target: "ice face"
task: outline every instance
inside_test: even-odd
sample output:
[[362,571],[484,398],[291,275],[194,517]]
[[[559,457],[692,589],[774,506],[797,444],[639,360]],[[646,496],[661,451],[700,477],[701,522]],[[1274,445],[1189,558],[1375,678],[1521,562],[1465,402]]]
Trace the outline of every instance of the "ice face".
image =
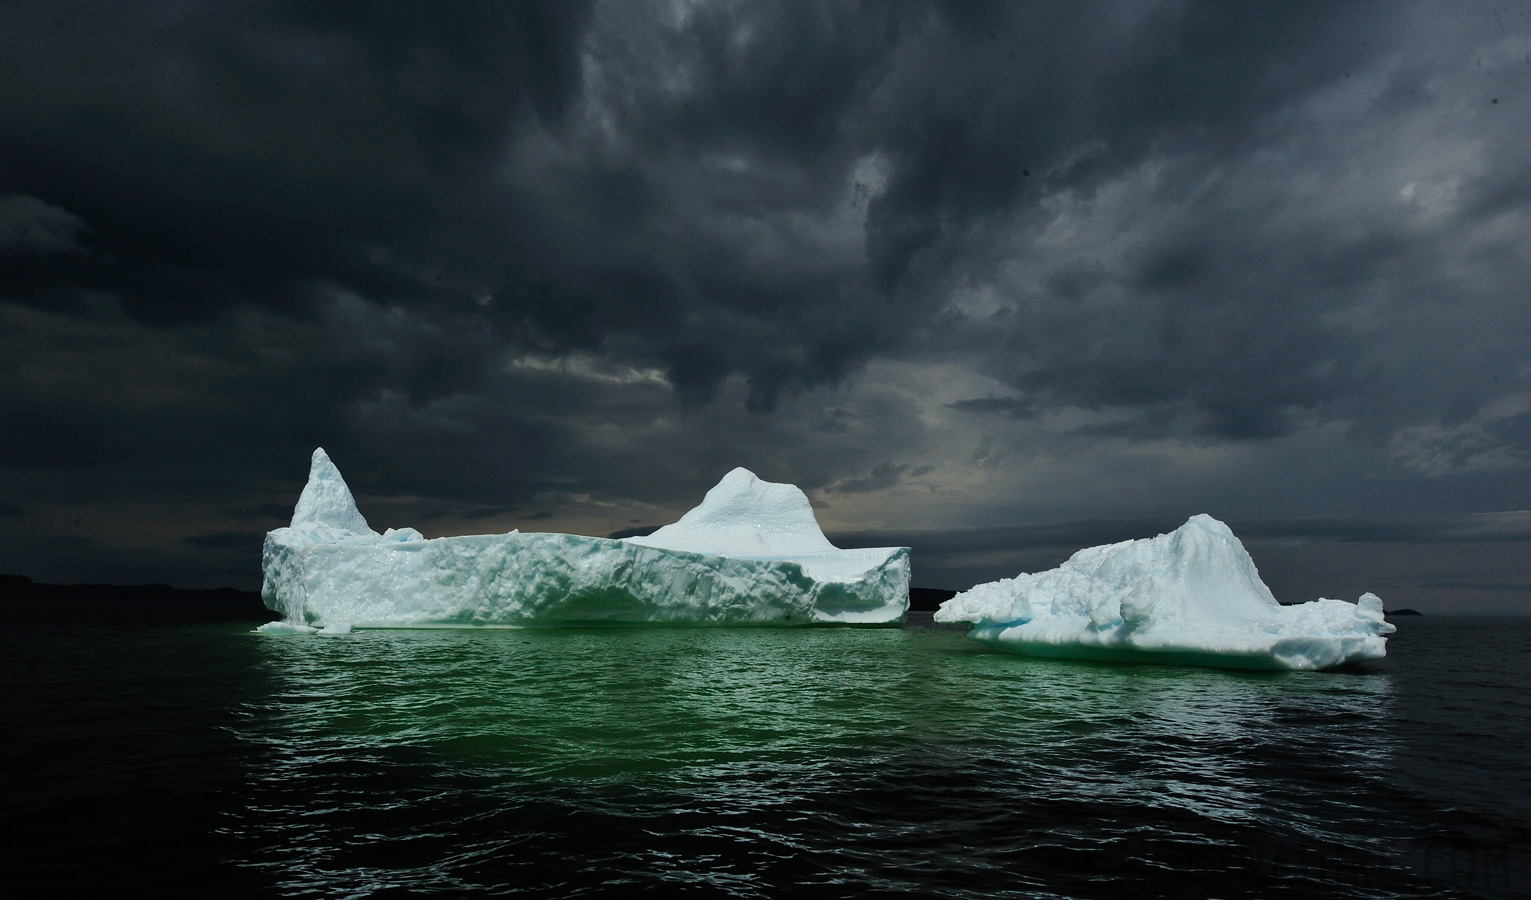
[[265,605],[284,614],[284,623],[263,629],[267,633],[310,633],[316,626],[338,635],[344,627],[541,626],[567,624],[656,623],[702,625],[895,624],[903,620],[908,604],[909,549],[836,550],[821,533],[806,497],[794,486],[763,482],[742,468],[728,474],[693,511],[647,538],[621,541],[562,534],[501,534],[425,539],[412,529],[390,529],[380,535],[368,528],[339,472],[322,450],[317,450],[292,525],[268,533],[263,553]]
[[1056,569],[978,585],[944,603],[934,617],[939,623],[973,622],[972,636],[999,649],[1036,656],[1127,661],[1160,661],[1233,668],[1278,669],[1322,669],[1385,655],[1385,637],[1395,629],[1384,621],[1381,600],[1367,593],[1355,604],[1328,599],[1281,607],[1261,579],[1248,553],[1224,522],[1199,514],[1170,534],[1081,550]]

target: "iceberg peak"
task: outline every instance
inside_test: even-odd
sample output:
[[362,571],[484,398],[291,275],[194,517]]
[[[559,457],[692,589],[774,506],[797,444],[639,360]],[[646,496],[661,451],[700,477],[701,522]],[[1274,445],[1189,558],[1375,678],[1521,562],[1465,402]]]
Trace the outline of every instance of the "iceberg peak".
[[646,546],[719,556],[750,557],[776,557],[807,553],[831,552],[837,549],[824,535],[818,524],[808,497],[796,485],[766,482],[749,470],[739,466],[726,474],[705,496],[701,503],[672,524],[662,527],[649,536],[627,538],[627,542]]
[[1164,583],[1178,585],[1184,599],[1179,615],[1188,622],[1234,616],[1246,620],[1260,620],[1280,605],[1261,578],[1252,558],[1228,525],[1206,514],[1197,514],[1171,533],[1150,540],[1151,549],[1146,559],[1134,560],[1147,572],[1157,568],[1165,574]]
[[339,471],[322,448],[316,448],[312,456],[309,477],[297,503],[291,525],[295,529],[323,527],[358,535],[374,534],[358,509],[351,491]]

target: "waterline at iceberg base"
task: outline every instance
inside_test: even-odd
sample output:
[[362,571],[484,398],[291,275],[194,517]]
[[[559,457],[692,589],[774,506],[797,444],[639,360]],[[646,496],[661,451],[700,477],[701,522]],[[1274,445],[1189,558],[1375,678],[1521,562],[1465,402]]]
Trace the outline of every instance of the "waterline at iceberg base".
[[1355,604],[1328,598],[1290,606],[1280,605],[1260,578],[1252,559],[1227,524],[1200,514],[1169,534],[1080,550],[1056,569],[978,585],[944,603],[934,617],[938,623],[973,623],[972,637],[998,650],[1040,657],[1122,662],[1152,662],[1225,668],[1279,670],[1323,670],[1353,662],[1383,658],[1393,626],[1385,621],[1381,599],[1368,592]]
[[412,528],[375,533],[366,523],[340,473],[322,449],[316,449],[291,525],[268,533],[263,552],[263,600],[284,618],[262,630],[343,633],[354,627],[516,627],[617,624],[721,625],[896,625],[903,621],[909,603],[909,548],[838,550],[822,535],[806,496],[796,486],[764,482],[743,468],[731,472],[683,519],[646,537],[617,540],[553,533],[480,535],[426,539]]

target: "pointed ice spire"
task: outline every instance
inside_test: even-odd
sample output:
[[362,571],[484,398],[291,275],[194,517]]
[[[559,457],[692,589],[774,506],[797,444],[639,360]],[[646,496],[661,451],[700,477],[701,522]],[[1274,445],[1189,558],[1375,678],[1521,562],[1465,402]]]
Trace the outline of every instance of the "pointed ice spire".
[[295,529],[307,526],[328,526],[355,534],[369,534],[373,532],[358,509],[349,488],[336,467],[322,448],[316,448],[312,457],[309,478],[299,498],[291,524]]

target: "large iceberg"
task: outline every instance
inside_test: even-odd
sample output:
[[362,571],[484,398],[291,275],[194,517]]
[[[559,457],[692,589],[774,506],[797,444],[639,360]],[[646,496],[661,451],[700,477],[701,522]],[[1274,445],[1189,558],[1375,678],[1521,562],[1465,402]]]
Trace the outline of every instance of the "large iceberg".
[[975,624],[971,636],[997,649],[1033,656],[1118,661],[1152,661],[1228,668],[1317,670],[1385,656],[1385,638],[1395,627],[1385,621],[1380,598],[1367,592],[1354,604],[1329,598],[1286,607],[1278,603],[1259,576],[1251,557],[1227,525],[1209,516],[1196,515],[1170,534],[1080,550],[1058,568],[974,586],[943,604],[935,615],[936,622]]
[[511,533],[425,539],[414,528],[373,532],[358,509],[347,485],[322,448],[316,450],[290,526],[268,532],[263,551],[263,600],[284,618],[263,630],[344,633],[352,627],[531,626],[598,624],[751,625],[898,624],[908,608],[909,548],[838,550],[822,534],[806,496],[796,486],[764,482],[743,468],[733,470],[683,519],[648,536],[617,540],[553,533]]

